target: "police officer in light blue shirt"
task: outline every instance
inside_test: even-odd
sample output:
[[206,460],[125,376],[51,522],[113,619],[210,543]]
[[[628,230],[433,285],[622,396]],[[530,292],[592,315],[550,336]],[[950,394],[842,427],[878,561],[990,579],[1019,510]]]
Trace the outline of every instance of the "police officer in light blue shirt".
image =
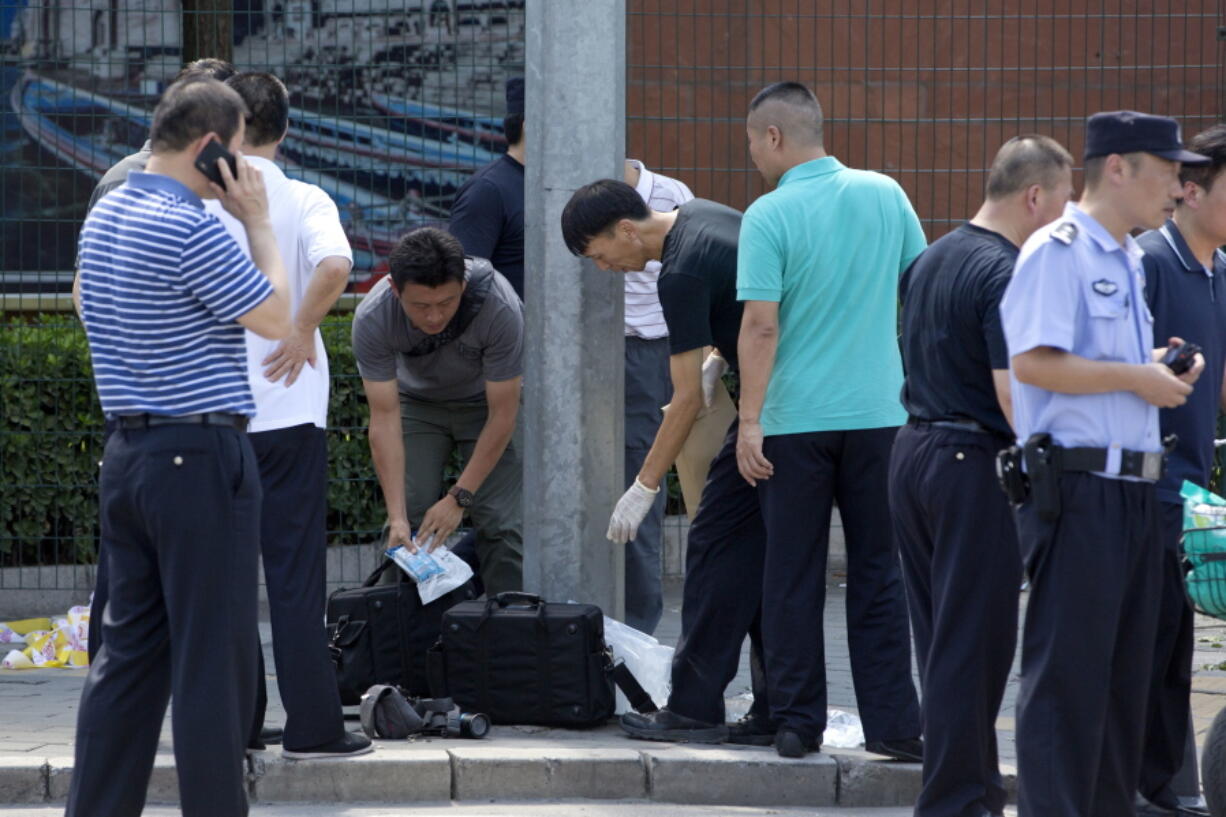
[[1180,194],[1179,163],[1202,163],[1206,158],[1182,149],[1177,122],[1168,118],[1125,111],[1095,114],[1088,122],[1085,157],[1086,188],[1080,201],[1067,206],[1063,218],[1035,233],[1024,245],[1000,308],[1011,362],[1014,421],[1031,490],[1018,507],[1019,539],[1031,585],[1023,638],[1022,677],[1017,709],[1019,817],[1127,817],[1135,814],[1134,797],[1138,782],[1161,572],[1160,511],[1154,488],[1164,463],[1157,408],[1184,404],[1204,364],[1198,354],[1187,372],[1178,376],[1160,361],[1167,348],[1154,349],[1153,320],[1145,303],[1141,249],[1129,234],[1133,229],[1160,227]]

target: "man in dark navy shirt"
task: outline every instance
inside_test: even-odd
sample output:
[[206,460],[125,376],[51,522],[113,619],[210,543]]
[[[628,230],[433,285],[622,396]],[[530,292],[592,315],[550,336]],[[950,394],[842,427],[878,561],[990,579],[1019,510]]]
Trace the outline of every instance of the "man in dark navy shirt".
[[1013,138],[998,151],[988,179],[987,198],[974,218],[932,244],[906,271],[901,279],[902,347],[905,375],[902,400],[910,418],[897,435],[890,464],[889,501],[903,564],[923,696],[922,719],[925,742],[923,788],[915,809],[916,817],[1003,814],[1006,796],[998,766],[995,724],[1014,653],[1022,566],[1012,512],[994,477],[995,453],[1011,443],[1008,357],[999,307],[1021,245],[1033,231],[1058,217],[1072,193],[1071,155],[1050,137],[1030,135]]
[[1183,198],[1164,227],[1146,233],[1137,240],[1144,250],[1145,296],[1153,316],[1155,342],[1165,342],[1174,335],[1201,346],[1206,363],[1204,372],[1184,405],[1159,412],[1161,434],[1179,437],[1157,489],[1162,511],[1164,534],[1162,609],[1155,652],[1140,792],[1161,813],[1208,813],[1194,810],[1200,800],[1193,733],[1189,728],[1194,615],[1184,592],[1179,543],[1183,520],[1183,506],[1179,491],[1184,479],[1207,487],[1214,458],[1214,436],[1222,397],[1223,373],[1226,362],[1226,256],[1217,248],[1226,243],[1226,182],[1219,177],[1226,164],[1226,126],[1218,125],[1193,138],[1189,150],[1211,157],[1211,164],[1181,167]]
[[453,203],[448,229],[461,243],[467,255],[485,258],[509,281],[522,300],[524,296],[524,166],[526,145],[523,134],[524,94],[524,78],[509,79],[506,85],[507,115],[504,119],[504,131],[508,144],[506,154],[478,171],[460,188]]
[[[562,213],[562,234],[571,252],[592,259],[600,268],[624,274],[644,269],[651,260],[662,262],[657,291],[668,330],[673,399],[640,470],[612,514],[607,538],[619,545],[631,538],[657,498],[664,476],[678,456],[703,406],[702,368],[707,348],[718,347],[732,371],[737,371],[737,340],[743,311],[735,292],[740,211],[697,198],[668,213],[650,210],[633,187],[621,181],[601,180],[577,190]],[[736,463],[737,422],[733,422],[713,462],[688,536],[682,612],[682,632],[672,670],[672,689],[667,707],[649,715],[626,713],[621,724],[630,736],[652,740],[769,744],[774,737],[761,667],[760,611],[765,532],[756,492],[739,475]],[[724,723],[724,689],[737,673],[741,646],[749,634],[755,701],[747,717],[729,727]]]

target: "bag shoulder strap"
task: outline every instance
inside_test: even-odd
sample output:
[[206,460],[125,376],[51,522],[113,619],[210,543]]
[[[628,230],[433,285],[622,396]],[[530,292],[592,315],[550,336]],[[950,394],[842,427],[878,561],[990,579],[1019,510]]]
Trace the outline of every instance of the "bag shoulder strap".
[[626,665],[620,661],[614,663],[611,657],[606,652],[606,671],[617,687],[626,697],[631,707],[637,712],[644,714],[648,714],[659,711],[653,700]]

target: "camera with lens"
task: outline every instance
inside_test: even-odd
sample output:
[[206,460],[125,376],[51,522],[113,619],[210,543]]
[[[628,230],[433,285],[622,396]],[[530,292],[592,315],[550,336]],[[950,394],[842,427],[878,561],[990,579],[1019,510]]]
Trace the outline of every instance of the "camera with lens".
[[490,722],[486,714],[462,712],[450,697],[445,698],[417,699],[415,706],[425,723],[420,731],[446,737],[460,737],[474,739],[484,738],[490,730]]
[[436,698],[407,698],[398,687],[390,685],[373,685],[362,698],[359,712],[363,731],[373,739],[403,739],[419,734],[443,737],[483,738],[490,732],[490,720],[485,714],[463,712],[450,697]]

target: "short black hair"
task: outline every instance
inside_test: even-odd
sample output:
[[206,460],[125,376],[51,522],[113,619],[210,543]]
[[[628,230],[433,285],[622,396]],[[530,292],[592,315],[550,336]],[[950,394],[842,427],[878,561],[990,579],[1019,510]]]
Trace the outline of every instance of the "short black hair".
[[[1084,159],[1083,168],[1085,187],[1089,189],[1097,188],[1102,179],[1106,162],[1111,154]],[[1134,171],[1141,163],[1145,153],[1140,151],[1120,154]]]
[[523,114],[510,114],[503,118],[503,132],[509,146],[510,145],[515,145],[519,143],[522,138],[524,117]]
[[807,125],[810,131],[809,136],[819,144],[824,140],[824,118],[821,105],[813,91],[801,83],[792,81],[780,81],[767,86],[758,92],[750,102],[749,113],[751,114],[768,101],[778,101],[804,112],[800,124]]
[[284,84],[274,74],[263,72],[243,72],[232,77],[225,83],[237,92],[247,106],[249,112],[246,119],[245,140],[247,144],[257,147],[276,142],[286,134],[289,118],[289,94]]
[[1187,145],[1187,149],[1210,158],[1210,163],[1196,165],[1182,164],[1180,170],[1181,183],[1191,181],[1205,190],[1210,191],[1223,167],[1226,167],[1226,124],[1217,124],[1196,135]]
[[225,146],[230,142],[247,113],[246,106],[240,96],[221,82],[211,79],[189,79],[170,85],[155,108],[149,136],[154,153],[183,150],[195,140],[211,132],[216,134]]
[[1022,134],[1007,141],[998,151],[993,161],[986,186],[986,197],[991,200],[1000,200],[1037,184],[1048,190],[1054,186],[1061,171],[1072,168],[1074,161],[1070,153],[1053,138],[1037,134]]
[[575,256],[584,256],[592,239],[608,230],[623,219],[642,221],[650,217],[651,211],[635,189],[621,180],[602,179],[579,188],[571,197],[561,215],[561,228],[566,246]]
[[399,240],[388,257],[391,278],[398,293],[408,283],[434,288],[449,282],[463,282],[465,278],[465,259],[463,247],[456,238],[444,230],[434,227],[422,227],[408,233]]
[[171,84],[187,79],[213,79],[223,83],[236,74],[236,69],[232,64],[224,60],[216,58],[201,58],[185,65],[175,77]]

